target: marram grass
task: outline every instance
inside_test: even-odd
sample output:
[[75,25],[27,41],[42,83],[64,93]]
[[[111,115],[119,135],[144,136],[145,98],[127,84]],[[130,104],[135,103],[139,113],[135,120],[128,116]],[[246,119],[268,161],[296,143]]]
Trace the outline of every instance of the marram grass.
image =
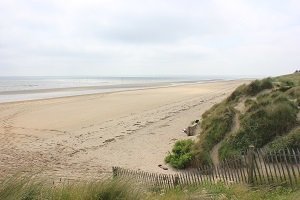
[[43,181],[30,177],[16,177],[9,178],[0,184],[0,199],[3,200],[193,200],[199,199],[206,200],[210,199],[223,200],[227,199],[250,200],[254,199],[261,200],[283,200],[294,200],[299,199],[300,194],[300,190],[292,190],[287,187],[271,187],[263,186],[256,188],[251,188],[246,185],[238,184],[229,186],[221,183],[200,185],[183,188],[177,188],[166,191],[162,190],[151,190],[139,187],[131,182],[118,179],[113,180],[109,179],[87,182],[49,184],[49,182]]

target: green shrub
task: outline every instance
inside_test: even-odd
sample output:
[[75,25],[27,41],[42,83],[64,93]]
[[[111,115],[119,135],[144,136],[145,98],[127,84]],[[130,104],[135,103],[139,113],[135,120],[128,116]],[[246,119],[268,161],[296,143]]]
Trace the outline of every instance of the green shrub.
[[234,149],[230,143],[227,140],[223,142],[218,152],[219,154],[219,158],[220,160],[224,160],[226,158],[234,157],[241,154],[240,153],[237,149]]
[[253,96],[266,89],[272,89],[273,85],[272,83],[272,79],[271,78],[267,78],[260,81],[258,80],[256,80],[250,83],[247,87],[245,91],[247,95]]
[[261,90],[268,89],[272,89],[273,88],[272,79],[270,78],[264,78],[266,79],[262,79],[260,83],[260,86]]
[[234,110],[232,106],[225,106],[227,105],[220,103],[222,104],[218,104],[218,106],[212,114],[203,119],[201,126],[202,130],[201,136],[199,136],[203,139],[202,146],[203,148],[209,151],[213,148],[213,146],[222,140],[226,134],[226,133],[230,131],[232,126],[233,120],[233,118],[235,114]]
[[267,145],[267,149],[272,150],[280,150],[286,148],[291,148],[293,149],[300,148],[300,128],[297,128],[293,130],[288,134],[277,138]]
[[194,154],[192,150],[194,143],[192,140],[188,139],[189,140],[180,140],[176,142],[173,148],[171,154],[169,151],[169,155],[165,158],[165,162],[168,163],[169,163],[175,168],[181,169],[185,168],[189,166],[194,157]]
[[244,84],[240,86],[236,89],[235,90],[235,91],[231,93],[231,95],[227,98],[227,102],[238,101],[240,98],[241,97],[245,94],[245,89],[246,91],[247,86],[248,85]]

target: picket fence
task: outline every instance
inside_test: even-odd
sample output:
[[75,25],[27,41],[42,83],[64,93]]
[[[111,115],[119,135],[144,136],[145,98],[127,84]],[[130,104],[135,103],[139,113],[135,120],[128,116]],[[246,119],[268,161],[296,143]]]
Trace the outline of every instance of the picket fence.
[[126,178],[149,187],[154,187],[166,189],[177,187],[183,187],[188,185],[209,184],[213,184],[218,182],[222,182],[226,184],[239,183],[246,183],[254,186],[264,184],[274,185],[283,184],[291,186],[292,188],[296,188],[300,179],[300,153],[299,149],[285,149],[277,151],[268,151],[261,149],[254,149],[254,147],[250,147],[246,152],[241,152],[240,154],[228,159],[224,160],[215,166],[211,165],[201,165],[195,168],[191,168],[175,174],[162,174],[145,172],[138,170],[132,170],[119,167],[113,167],[113,177]]

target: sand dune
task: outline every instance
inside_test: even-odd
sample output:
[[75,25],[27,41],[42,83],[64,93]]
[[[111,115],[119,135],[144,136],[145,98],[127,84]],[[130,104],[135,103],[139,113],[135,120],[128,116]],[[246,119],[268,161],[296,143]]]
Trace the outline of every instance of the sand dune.
[[[81,178],[96,178],[111,171],[111,166],[119,166],[134,169],[139,169],[151,172],[165,172],[156,165],[164,163],[164,157],[176,140],[188,137],[180,131],[191,121],[200,117],[202,113],[214,104],[222,100],[239,85],[248,81],[242,80],[199,84],[194,84],[172,87],[89,95],[44,100],[28,101],[13,103],[0,104],[0,178],[17,171],[28,171],[35,172],[39,171],[52,177]],[[167,173],[174,172],[170,168]]]

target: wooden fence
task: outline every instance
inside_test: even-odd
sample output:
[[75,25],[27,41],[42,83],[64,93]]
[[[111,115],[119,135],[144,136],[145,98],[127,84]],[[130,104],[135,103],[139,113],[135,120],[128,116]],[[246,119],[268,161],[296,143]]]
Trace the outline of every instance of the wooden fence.
[[208,184],[222,182],[226,184],[239,183],[244,183],[252,185],[268,184],[272,185],[283,184],[289,185],[293,188],[297,186],[300,179],[300,154],[299,149],[286,149],[278,151],[266,151],[262,149],[255,150],[252,146],[247,152],[242,152],[234,157],[223,160],[218,166],[205,165],[189,169],[176,174],[159,174],[125,169],[118,167],[113,167],[113,176],[116,177],[127,178],[133,180],[138,183],[150,187],[156,187],[166,189],[173,188],[179,186],[181,187],[189,185]]

